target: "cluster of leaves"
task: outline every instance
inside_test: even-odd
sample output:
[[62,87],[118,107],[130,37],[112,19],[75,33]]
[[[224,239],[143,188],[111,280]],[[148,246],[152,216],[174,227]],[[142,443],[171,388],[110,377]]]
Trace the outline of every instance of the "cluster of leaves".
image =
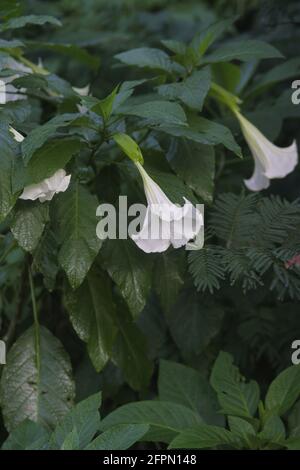
[[[162,442],[174,447],[292,448],[295,435],[288,427],[288,438],[281,418],[298,398],[298,368],[288,369],[273,382],[257,415],[259,396],[258,385],[243,383],[229,356],[223,352],[214,364],[210,384],[195,370],[163,360],[158,381],[159,400],[140,400],[156,393],[150,381],[160,358],[191,364],[207,377],[221,348],[231,352],[242,368],[259,379],[263,391],[274,375],[288,365],[290,342],[300,327],[295,300],[300,298],[299,265],[289,263],[299,252],[300,208],[292,178],[271,187],[277,195],[251,195],[241,192],[244,177],[252,171],[253,162],[231,114],[215,98],[210,86],[215,82],[241,97],[245,114],[271,139],[279,138],[284,146],[298,133],[292,122],[288,128],[285,118],[299,118],[299,109],[292,105],[286,83],[300,72],[300,61],[292,51],[282,60],[280,39],[258,35],[242,26],[248,10],[237,19],[235,4],[229,12],[230,19],[218,21],[219,1],[212,10],[205,2],[190,2],[182,12],[182,3],[153,0],[146,2],[99,1],[28,2],[2,1],[0,8],[0,79],[9,79],[15,100],[0,106],[0,332],[8,347],[7,364],[1,370],[0,398],[2,415],[1,440],[7,439],[3,448],[125,449],[140,440]],[[131,135],[142,150],[146,169],[173,201],[181,204],[183,195],[194,203],[205,203],[206,236],[204,249],[186,254],[183,249],[148,255],[139,250],[131,240],[108,240],[103,243],[96,237],[96,208],[101,201],[118,205],[118,195],[127,194],[129,203],[145,201],[140,180],[130,161],[119,148],[128,149],[117,135]],[[18,199],[24,187],[41,181],[63,167],[73,177],[67,191],[44,203]],[[26,136],[22,143],[14,141],[10,125]],[[97,411],[100,405],[99,388],[102,392],[105,417],[101,422]],[[288,379],[293,384],[288,392],[279,389]],[[85,95],[77,88],[89,84],[91,89]],[[228,416],[229,431],[218,409]]]
[[121,406],[101,420],[98,410],[101,400],[101,394],[94,395],[76,405],[60,422],[51,433],[44,427],[30,420],[24,421],[14,429],[2,446],[4,450],[14,449],[21,450],[125,450],[138,441],[159,442],[168,444],[168,448],[223,449],[284,449],[295,450],[300,448],[299,425],[294,426],[299,407],[295,403],[300,393],[300,366],[292,366],[285,370],[270,384],[264,402],[260,400],[260,391],[258,383],[253,380],[247,383],[233,362],[233,357],[229,354],[221,351],[214,365],[209,382],[196,370],[171,361],[161,361],[159,371],[157,399],[134,402]]

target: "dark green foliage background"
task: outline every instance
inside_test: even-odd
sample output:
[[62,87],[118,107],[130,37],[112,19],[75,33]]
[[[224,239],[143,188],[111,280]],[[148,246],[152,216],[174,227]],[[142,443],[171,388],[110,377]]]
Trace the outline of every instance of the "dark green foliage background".
[[[27,0],[20,2],[3,0],[0,6],[2,40],[15,42],[0,44],[0,72],[7,53],[17,58],[21,50],[34,64],[42,57],[43,67],[52,74],[25,74],[13,82],[26,99],[0,106],[0,335],[8,344],[8,364],[1,367],[1,394],[0,442],[6,448],[130,448],[182,447],[235,448],[300,448],[299,368],[293,366],[265,397],[271,381],[291,365],[292,342],[300,337],[300,266],[286,267],[286,262],[300,253],[299,168],[283,180],[273,180],[269,189],[259,194],[249,194],[242,182],[253,170],[253,160],[232,114],[209,94],[210,77],[243,99],[242,111],[271,140],[284,147],[300,137],[300,106],[291,105],[291,81],[300,77],[300,7],[296,1],[67,0],[57,1]],[[205,247],[199,251],[170,250],[166,253],[146,255],[129,240],[100,242],[96,237],[96,207],[101,201],[117,204],[119,194],[127,194],[130,203],[144,201],[143,189],[133,166],[111,139],[114,132],[127,132],[141,145],[147,169],[174,202],[181,202],[183,194],[195,203],[205,203]],[[40,181],[64,166],[72,176],[72,185],[49,203],[15,201],[25,185]],[[201,44],[201,33],[211,24],[230,18],[203,58],[188,52],[180,58],[183,43]],[[219,61],[226,41],[264,41],[277,49],[258,43],[244,44],[231,59]],[[91,109],[88,117],[77,112],[80,96],[71,88],[90,85],[90,96],[81,103]],[[34,324],[28,270],[32,271],[40,327]],[[118,86],[119,107],[105,115],[111,101],[102,102]],[[28,137],[18,147],[8,130],[9,124]],[[194,79],[182,79],[182,62]],[[24,15],[38,15],[38,19],[22,21]],[[126,52],[143,46],[147,50]],[[229,406],[223,395],[233,399]],[[63,24],[59,28],[52,16]],[[277,48],[285,58],[278,58]],[[100,425],[100,390],[102,397]]]

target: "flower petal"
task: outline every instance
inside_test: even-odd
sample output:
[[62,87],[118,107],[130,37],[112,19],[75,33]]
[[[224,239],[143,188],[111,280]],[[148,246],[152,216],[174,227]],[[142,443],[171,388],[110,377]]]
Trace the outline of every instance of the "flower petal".
[[250,190],[257,191],[267,188],[269,185],[269,179],[278,178],[283,178],[293,171],[298,161],[298,154],[296,142],[294,141],[289,147],[281,148],[275,145],[266,138],[254,125],[238,112],[235,112],[240,122],[243,133],[253,155],[255,162],[255,168],[253,176],[249,180],[245,180],[245,184]]
[[146,214],[141,231],[137,234],[132,234],[131,236],[132,240],[136,243],[138,247],[147,253],[160,252],[166,251],[170,245],[170,237],[164,238],[167,232],[168,227],[162,227],[162,224],[169,224],[163,221],[156,216],[157,215],[151,212],[150,206],[148,206]]

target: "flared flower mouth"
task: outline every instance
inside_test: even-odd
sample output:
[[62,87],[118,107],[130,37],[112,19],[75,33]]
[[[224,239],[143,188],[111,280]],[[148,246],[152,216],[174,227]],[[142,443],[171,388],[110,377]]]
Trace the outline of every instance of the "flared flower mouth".
[[275,145],[271,142],[249,121],[238,111],[234,111],[240,123],[243,134],[248,144],[254,159],[255,165],[254,172],[251,178],[244,181],[246,186],[252,191],[259,191],[268,188],[270,184],[270,179],[279,178],[284,178],[294,170],[298,162],[298,155],[297,146],[295,141],[288,147],[282,148]]
[[140,163],[135,163],[143,179],[145,193],[148,204],[142,227],[139,233],[130,236],[140,248],[147,253],[156,252],[164,252],[171,244],[175,249],[185,245],[190,241],[194,239],[203,225],[203,218],[201,213],[191,202],[184,198],[184,205],[181,207],[171,202],[167,196],[153,179],[148,174],[144,169]]
[[66,175],[65,169],[59,169],[50,177],[37,184],[30,185],[25,187],[19,199],[28,200],[34,200],[39,199],[39,201],[43,203],[43,202],[52,200],[55,194],[66,191],[70,183],[71,175]]

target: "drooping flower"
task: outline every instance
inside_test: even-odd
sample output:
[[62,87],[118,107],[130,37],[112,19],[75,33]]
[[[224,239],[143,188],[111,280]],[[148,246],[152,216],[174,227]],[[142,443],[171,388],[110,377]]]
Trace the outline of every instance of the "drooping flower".
[[[89,84],[84,87],[80,88],[74,87],[72,87],[75,92],[79,95],[83,97],[88,96],[90,91],[90,86]],[[78,104],[77,107],[78,111],[82,114],[86,113],[88,111],[88,107],[82,104]]]
[[50,177],[45,179],[41,182],[37,184],[33,184],[25,187],[22,194],[21,193],[20,199],[27,200],[34,200],[39,199],[40,202],[50,201],[53,197],[57,193],[66,191],[70,183],[71,175],[66,175],[65,169],[59,169]]
[[195,207],[185,198],[183,198],[185,203],[182,207],[172,203],[159,186],[147,173],[140,163],[135,163],[143,180],[145,193],[148,204],[142,226],[141,231],[136,234],[132,234],[131,237],[140,249],[147,253],[158,252],[162,252],[168,249],[171,244],[175,249],[185,245],[196,237],[203,225],[203,217],[199,210]]
[[9,131],[13,134],[14,138],[17,142],[22,142],[24,140],[24,136],[14,129],[13,127],[9,126]]
[[238,111],[234,110],[235,114],[239,120],[243,134],[249,146],[255,162],[254,172],[251,178],[244,181],[248,189],[252,191],[259,191],[268,188],[270,184],[270,179],[277,178],[283,178],[293,171],[298,161],[298,154],[296,142],[295,140],[290,146],[283,148],[277,147],[271,142],[249,121]]

